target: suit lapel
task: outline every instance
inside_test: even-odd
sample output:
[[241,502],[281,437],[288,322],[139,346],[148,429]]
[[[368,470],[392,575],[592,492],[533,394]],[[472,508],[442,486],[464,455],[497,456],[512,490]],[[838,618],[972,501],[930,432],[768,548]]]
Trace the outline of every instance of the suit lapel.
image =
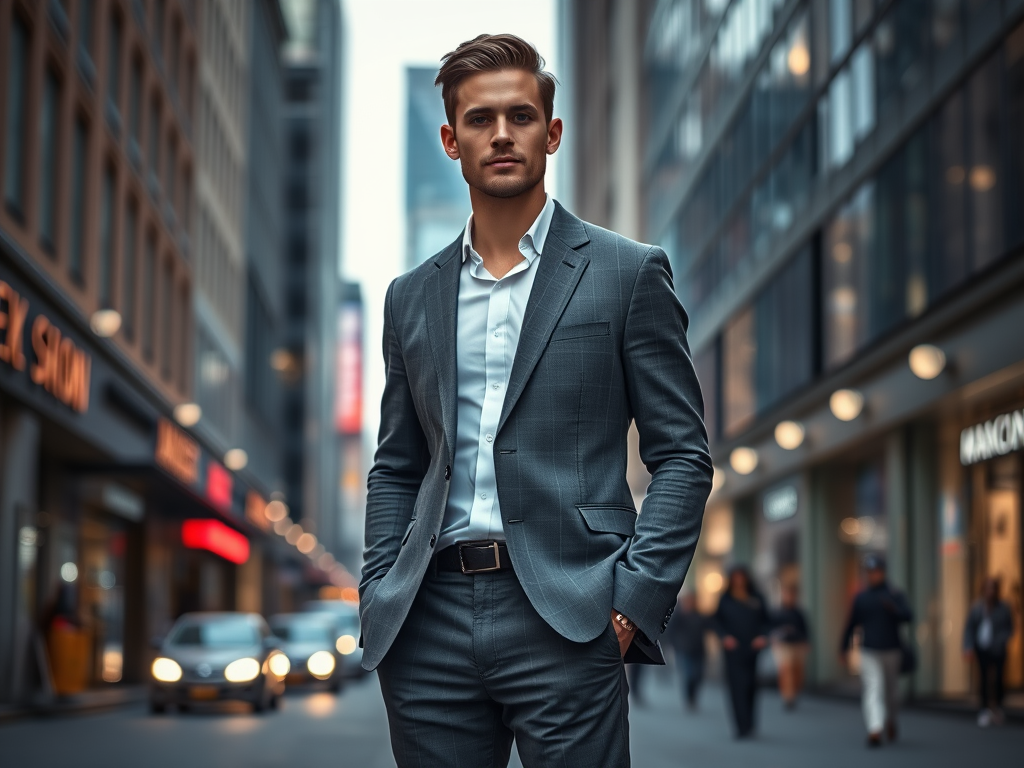
[[556,208],[524,315],[519,341],[498,427],[500,431],[523,391],[538,362],[557,323],[589,263],[589,257],[574,250],[589,241],[581,221],[567,212],[556,202]]
[[430,273],[424,285],[427,330],[431,346],[433,359],[438,378],[442,421],[449,448],[454,451],[457,416],[457,388],[456,331],[459,283],[462,261],[459,256],[462,240],[462,234],[456,241],[438,255],[434,262],[436,269]]

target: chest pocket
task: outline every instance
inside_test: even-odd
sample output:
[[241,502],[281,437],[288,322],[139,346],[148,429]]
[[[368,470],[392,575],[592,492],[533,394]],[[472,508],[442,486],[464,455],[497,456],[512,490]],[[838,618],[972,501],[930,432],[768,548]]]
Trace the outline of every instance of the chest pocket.
[[556,327],[550,338],[551,342],[582,338],[593,337],[608,336],[610,332],[609,322],[605,321],[594,322]]

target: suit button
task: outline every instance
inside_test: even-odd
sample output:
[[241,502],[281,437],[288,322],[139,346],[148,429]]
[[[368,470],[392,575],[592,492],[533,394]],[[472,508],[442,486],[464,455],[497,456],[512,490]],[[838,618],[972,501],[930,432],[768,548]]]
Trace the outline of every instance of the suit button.
[[444,470],[444,476],[445,480],[450,480],[451,474],[451,469],[450,465],[446,465],[446,466]]
[[436,543],[436,535],[432,534],[429,540],[429,544],[430,548],[434,547]]

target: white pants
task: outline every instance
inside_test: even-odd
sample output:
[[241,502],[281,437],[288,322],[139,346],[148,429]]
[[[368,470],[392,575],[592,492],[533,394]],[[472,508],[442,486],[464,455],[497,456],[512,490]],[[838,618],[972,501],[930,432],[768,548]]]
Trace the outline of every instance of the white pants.
[[901,661],[901,653],[900,649],[886,650],[861,649],[862,710],[868,734],[880,734],[888,721],[895,723],[898,703],[898,677]]

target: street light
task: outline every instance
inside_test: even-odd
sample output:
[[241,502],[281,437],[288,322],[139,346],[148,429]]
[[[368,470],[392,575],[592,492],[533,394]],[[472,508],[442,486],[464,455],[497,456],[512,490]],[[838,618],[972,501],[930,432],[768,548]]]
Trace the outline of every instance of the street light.
[[201,419],[202,413],[201,407],[195,403],[190,402],[177,405],[174,409],[174,418],[182,427],[190,427],[195,425]]
[[932,380],[942,373],[946,365],[946,356],[942,349],[930,344],[920,344],[911,350],[908,357],[908,364],[915,376],[924,380]]
[[114,336],[120,328],[122,323],[122,319],[120,313],[113,309],[102,309],[93,313],[90,320],[90,324],[91,328],[96,335],[105,338]]
[[785,450],[794,450],[802,445],[805,435],[805,430],[802,424],[797,421],[787,420],[781,422],[776,426],[774,435],[778,445]]
[[228,450],[224,457],[225,466],[232,471],[239,471],[245,468],[248,462],[248,456],[246,450],[239,448],[235,448]]
[[731,452],[730,459],[730,464],[734,471],[741,475],[748,475],[756,469],[759,459],[757,451],[748,447],[738,447]]
[[830,408],[834,416],[841,421],[849,422],[857,418],[862,412],[864,401],[862,393],[854,389],[839,389],[830,396]]

